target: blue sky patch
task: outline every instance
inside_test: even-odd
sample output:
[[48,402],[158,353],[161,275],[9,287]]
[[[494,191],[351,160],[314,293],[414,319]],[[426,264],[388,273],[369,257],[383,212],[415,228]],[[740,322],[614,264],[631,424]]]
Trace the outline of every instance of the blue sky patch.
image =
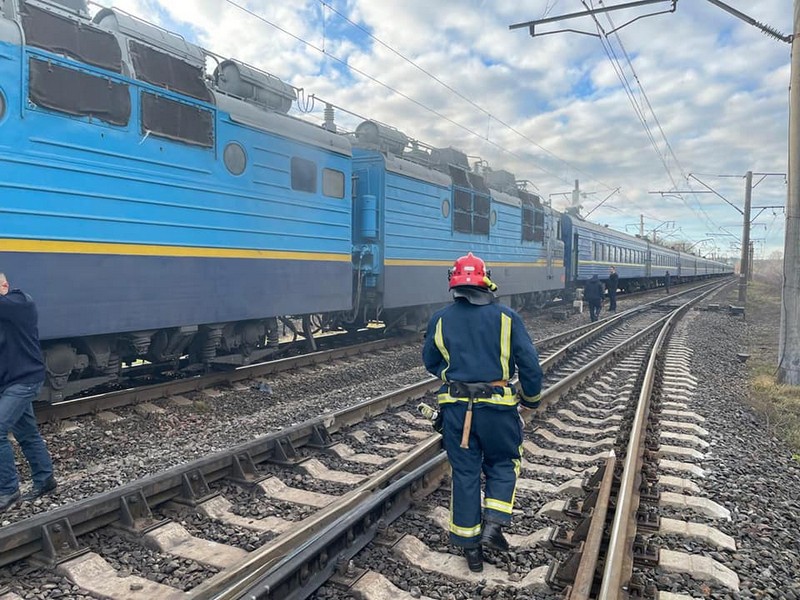
[[578,98],[588,98],[593,96],[597,91],[592,80],[591,74],[587,71],[582,76],[571,88],[572,95]]

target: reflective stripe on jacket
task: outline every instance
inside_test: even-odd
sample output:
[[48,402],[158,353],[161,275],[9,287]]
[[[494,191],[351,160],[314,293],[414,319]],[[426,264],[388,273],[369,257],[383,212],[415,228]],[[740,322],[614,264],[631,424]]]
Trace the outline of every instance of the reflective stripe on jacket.
[[[429,322],[423,352],[423,361],[428,371],[446,382],[489,382],[506,381],[519,371],[522,404],[531,408],[536,408],[541,390],[542,372],[536,350],[519,315],[509,307],[496,303],[478,306],[457,298],[453,303],[435,313]],[[475,403],[514,406],[517,402],[510,387],[489,398],[476,399]],[[454,402],[464,398],[453,398],[444,389],[439,402]]]

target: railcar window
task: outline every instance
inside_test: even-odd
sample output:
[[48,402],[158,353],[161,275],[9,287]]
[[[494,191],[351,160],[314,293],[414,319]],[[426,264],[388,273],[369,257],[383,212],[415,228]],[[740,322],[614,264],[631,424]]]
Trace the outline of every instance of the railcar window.
[[542,243],[545,237],[545,213],[539,196],[523,190],[518,190],[519,196],[522,202],[523,214],[523,232],[522,239],[526,241],[532,241]]
[[340,171],[326,168],[324,168],[322,172],[322,179],[323,195],[336,198],[344,198],[344,173]]
[[98,29],[84,22],[79,22],[26,3],[21,5],[21,14],[26,44],[67,56],[76,60],[118,73],[122,72],[121,51],[115,37],[110,33]]
[[115,82],[105,77],[100,77],[45,61],[31,58],[29,64],[29,97],[31,102],[41,107],[72,115],[95,118],[114,125],[124,126],[128,124],[131,112],[131,101],[127,85]]
[[317,189],[317,170],[316,163],[312,161],[297,157],[292,157],[291,162],[291,186],[293,190],[316,193]]
[[142,128],[142,134],[149,134],[203,147],[212,147],[214,143],[214,131],[213,116],[211,112],[199,107],[179,102],[147,92],[142,92],[141,96]]
[[453,225],[455,230],[460,232],[471,233],[472,223],[470,214],[455,210],[453,213]]
[[202,69],[172,56],[159,51],[131,39],[129,46],[133,65],[137,78],[160,87],[185,94],[192,97],[209,103],[213,102],[213,98],[204,80]]

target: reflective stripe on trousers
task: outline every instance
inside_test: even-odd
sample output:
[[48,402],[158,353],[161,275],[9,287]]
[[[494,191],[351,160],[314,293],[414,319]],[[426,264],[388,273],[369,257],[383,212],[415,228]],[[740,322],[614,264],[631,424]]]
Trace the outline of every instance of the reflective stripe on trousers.
[[[522,431],[517,411],[513,407],[483,406],[475,405],[468,449],[462,449],[460,445],[466,408],[466,402],[456,402],[443,405],[444,427],[444,443],[452,469],[452,485],[450,519],[450,538],[453,545],[470,546],[479,543],[482,519],[506,524],[510,521],[515,495],[517,479],[521,468],[521,455]],[[481,470],[486,475],[485,502],[482,511],[481,502]]]

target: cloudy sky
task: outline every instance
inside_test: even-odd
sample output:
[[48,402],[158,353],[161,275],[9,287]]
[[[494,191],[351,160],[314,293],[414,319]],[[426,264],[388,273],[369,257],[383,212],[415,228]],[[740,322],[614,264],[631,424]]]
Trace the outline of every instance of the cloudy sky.
[[[605,37],[566,33],[531,37],[527,28],[510,30],[509,25],[582,11],[588,6],[614,6],[630,0],[257,0],[103,0],[183,35],[187,40],[223,56],[238,58],[264,69],[303,90],[307,119],[320,123],[324,100],[353,112],[357,117],[337,112],[337,125],[353,130],[362,117],[378,119],[434,147],[453,146],[530,182],[559,209],[564,206],[577,178],[585,195],[581,201],[593,221],[636,234],[643,214],[645,233],[653,229],[667,240],[690,240],[704,254],[714,251],[735,255],[742,222],[740,213],[719,196],[742,208],[746,171],[779,175],[754,176],[753,206],[785,205],[790,47],[705,0],[678,0],[676,11],[640,19]],[[543,33],[569,28],[591,33],[608,32],[641,15],[671,8],[667,0],[653,5],[582,18],[536,27]],[[785,34],[791,33],[792,11],[790,0],[726,0],[727,4]],[[784,212],[768,208],[757,219],[752,235],[759,256],[783,249]]]

